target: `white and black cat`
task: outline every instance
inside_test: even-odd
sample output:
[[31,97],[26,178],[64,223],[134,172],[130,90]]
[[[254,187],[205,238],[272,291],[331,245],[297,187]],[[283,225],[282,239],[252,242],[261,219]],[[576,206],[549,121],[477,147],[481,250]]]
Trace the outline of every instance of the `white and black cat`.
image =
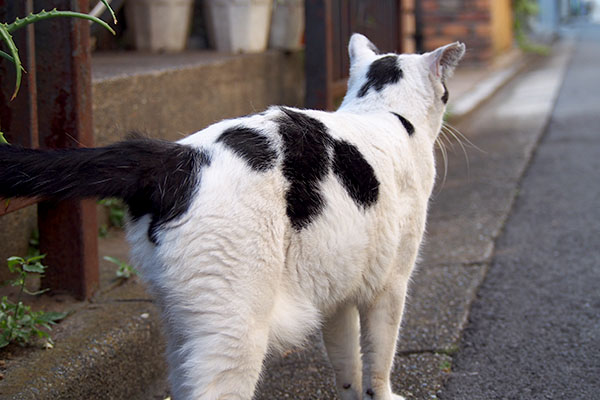
[[166,335],[171,388],[175,399],[252,399],[266,354],[302,344],[310,333],[321,327],[341,399],[402,399],[392,392],[389,380],[408,282],[414,266],[425,227],[428,200],[435,180],[434,143],[440,130],[448,94],[444,83],[465,52],[464,44],[454,43],[422,55],[380,54],[366,37],[354,33],[349,44],[351,67],[348,90],[340,109],[333,113],[276,106],[256,115],[219,122],[176,143],[145,139],[133,139],[102,148],[46,151],[0,145],[0,197],[35,196],[54,198],[91,197],[120,197],[128,204],[130,219],[126,228],[134,263],[139,266],[162,311]]

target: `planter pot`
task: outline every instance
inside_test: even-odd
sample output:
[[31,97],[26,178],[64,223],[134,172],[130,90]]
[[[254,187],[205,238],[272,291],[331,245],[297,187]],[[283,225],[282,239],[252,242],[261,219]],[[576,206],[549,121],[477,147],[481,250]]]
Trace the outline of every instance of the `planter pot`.
[[293,50],[300,48],[305,25],[304,0],[274,0],[269,41],[269,47],[278,49]]
[[266,50],[270,21],[273,0],[205,0],[207,24],[210,41],[218,51],[234,53],[243,52],[258,52]]
[[192,13],[193,0],[126,0],[126,15],[128,24],[132,29],[135,46],[137,50],[158,52],[162,51],[175,52],[180,51],[185,48],[189,32]]

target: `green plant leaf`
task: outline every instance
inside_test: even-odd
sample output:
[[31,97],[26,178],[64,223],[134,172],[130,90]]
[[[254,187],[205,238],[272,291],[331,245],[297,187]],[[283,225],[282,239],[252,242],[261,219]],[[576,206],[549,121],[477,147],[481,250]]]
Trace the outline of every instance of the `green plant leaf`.
[[30,291],[26,288],[23,288],[23,291],[28,294],[31,295],[36,296],[46,292],[50,290],[49,288],[44,289],[36,291]]
[[10,55],[7,53],[3,51],[0,51],[0,57],[4,58],[13,63],[14,63],[14,58]]
[[16,96],[19,90],[21,82],[22,76],[22,65],[18,54],[18,50],[13,40],[9,30],[9,25],[4,24],[0,23],[0,38],[7,46],[13,59],[13,63],[15,67],[16,78],[15,79],[15,88],[11,98],[12,101]]
[[38,317],[39,320],[50,323],[54,323],[63,319],[68,316],[69,312],[46,312],[42,314],[42,315]]
[[46,254],[42,254],[38,255],[27,258],[26,262],[29,263],[31,263],[39,261],[45,258],[46,256]]
[[123,261],[120,260],[114,257],[110,256],[104,256],[103,259],[110,262],[115,264],[119,266],[120,268],[123,264]]
[[15,256],[12,256],[7,259],[8,266],[11,267],[15,266],[16,265],[24,264],[25,262],[25,260],[23,258]]
[[109,31],[114,35],[117,33],[104,21],[96,17],[82,13],[70,11],[60,11],[56,9],[49,11],[42,10],[38,13],[32,14],[24,18],[16,20],[10,24],[5,25],[5,29],[10,33],[32,23],[48,19],[59,17],[69,17],[89,20],[99,24]]
[[112,9],[107,0],[101,0],[101,1],[106,7],[109,11],[113,19],[113,23],[116,25],[117,23],[117,19],[113,9]]
[[22,268],[23,268],[24,271],[32,273],[43,273],[45,269],[45,268],[42,264],[38,263],[33,263],[35,264],[24,264]]

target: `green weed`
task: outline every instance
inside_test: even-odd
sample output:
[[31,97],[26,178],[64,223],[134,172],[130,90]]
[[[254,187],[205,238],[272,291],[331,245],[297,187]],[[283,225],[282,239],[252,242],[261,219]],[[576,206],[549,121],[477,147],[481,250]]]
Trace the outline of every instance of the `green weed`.
[[25,286],[26,281],[29,274],[35,274],[42,275],[47,267],[40,262],[46,255],[40,255],[26,258],[16,257],[11,257],[7,259],[9,272],[17,275],[17,277],[4,283],[19,288],[16,304],[12,302],[5,296],[0,300],[0,348],[4,347],[13,342],[23,346],[30,344],[37,338],[45,338],[47,347],[52,347],[53,342],[48,332],[56,322],[66,317],[68,313],[60,312],[33,311],[21,301],[22,294],[38,295],[48,290],[47,289],[31,292]]
[[133,275],[137,275],[138,273],[136,269],[133,266],[114,257],[108,256],[103,256],[104,260],[114,263],[118,266],[116,273],[116,278],[127,279]]
[[123,227],[125,223],[125,206],[123,202],[119,199],[113,198],[107,198],[98,201],[98,204],[102,205],[107,208],[109,215],[109,221],[111,226],[119,228]]

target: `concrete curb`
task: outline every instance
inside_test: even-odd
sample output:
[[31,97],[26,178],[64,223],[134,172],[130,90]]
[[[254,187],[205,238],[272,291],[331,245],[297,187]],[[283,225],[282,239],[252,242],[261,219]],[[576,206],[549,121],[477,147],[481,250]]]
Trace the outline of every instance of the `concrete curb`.
[[147,399],[148,383],[160,380],[164,375],[166,368],[163,358],[164,346],[159,324],[159,315],[152,303],[143,301],[121,302],[108,301],[104,303],[93,303],[78,311],[64,321],[54,333],[55,347],[50,350],[34,350],[24,357],[6,361],[8,367],[0,388],[0,398],[9,400],[94,399]]
[[[448,106],[451,122],[457,122],[467,117],[482,105],[498,91],[524,70],[540,56],[532,54],[526,54],[518,50],[514,50],[505,60],[502,60],[502,66],[498,67],[491,67],[489,73],[469,90],[464,92],[454,101],[451,100]],[[464,73],[459,69],[456,74],[455,78],[463,74],[468,76],[468,72]]]

